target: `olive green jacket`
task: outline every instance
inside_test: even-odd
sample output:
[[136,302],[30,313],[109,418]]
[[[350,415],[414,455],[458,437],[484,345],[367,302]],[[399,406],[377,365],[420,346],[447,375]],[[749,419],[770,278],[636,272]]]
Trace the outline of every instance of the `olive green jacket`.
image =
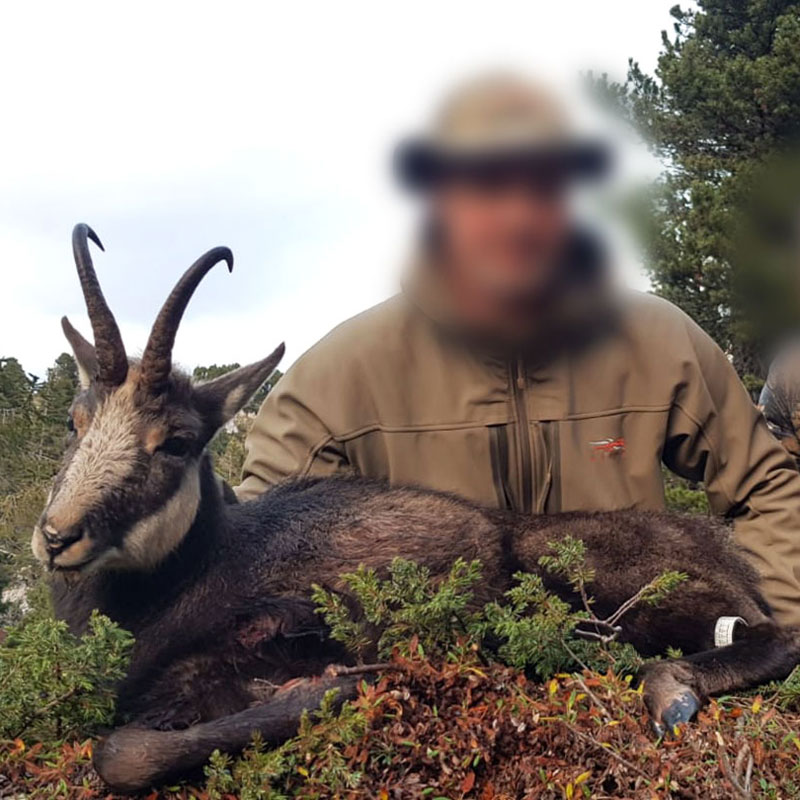
[[621,297],[614,326],[590,346],[568,350],[549,360],[503,359],[487,355],[444,328],[404,293],[340,325],[295,363],[268,396],[249,436],[240,498],[252,498],[270,486],[291,476],[330,475],[343,469],[400,484],[415,484],[456,493],[485,505],[535,513],[573,510],[662,509],[665,503],[662,464],[685,478],[703,482],[713,511],[734,519],[736,536],[763,577],[763,589],[781,622],[800,623],[800,475],[769,431],[723,352],[693,321],[667,301],[634,292]]

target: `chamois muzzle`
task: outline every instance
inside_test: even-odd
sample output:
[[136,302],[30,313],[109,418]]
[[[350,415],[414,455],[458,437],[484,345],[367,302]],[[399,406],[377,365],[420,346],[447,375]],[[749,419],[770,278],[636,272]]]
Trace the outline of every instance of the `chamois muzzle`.
[[111,387],[120,385],[126,380],[128,369],[128,362],[122,338],[116,321],[105,299],[95,272],[88,245],[90,239],[103,251],[103,246],[98,236],[88,225],[82,223],[75,226],[72,237],[73,253],[96,345],[97,381]]
[[49,521],[45,512],[35,527],[32,542],[33,553],[50,570],[79,570],[94,559],[94,548],[85,526],[80,523],[61,529],[56,529]]
[[159,394],[166,386],[172,369],[172,351],[180,322],[190,299],[200,282],[213,266],[222,261],[227,263],[230,272],[233,267],[233,255],[228,247],[215,247],[199,258],[182,276],[163,305],[152,328],[141,362],[141,383],[153,394]]

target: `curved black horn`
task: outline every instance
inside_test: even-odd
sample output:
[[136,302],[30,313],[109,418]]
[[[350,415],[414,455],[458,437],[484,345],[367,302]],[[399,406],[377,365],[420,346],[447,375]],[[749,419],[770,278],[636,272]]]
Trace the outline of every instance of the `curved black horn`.
[[213,266],[222,261],[227,263],[230,272],[233,267],[233,255],[228,247],[217,247],[210,250],[198,259],[182,276],[160,310],[153,327],[141,361],[141,379],[150,391],[157,393],[163,389],[169,377],[172,366],[171,356],[178,328],[184,312],[195,290],[203,278]]
[[105,300],[96,275],[89,250],[88,242],[89,238],[103,251],[103,246],[98,236],[88,225],[82,223],[75,226],[72,236],[73,252],[93,332],[96,348],[98,381],[113,386],[121,385],[125,380],[128,370],[128,362],[119,328],[113,315]]

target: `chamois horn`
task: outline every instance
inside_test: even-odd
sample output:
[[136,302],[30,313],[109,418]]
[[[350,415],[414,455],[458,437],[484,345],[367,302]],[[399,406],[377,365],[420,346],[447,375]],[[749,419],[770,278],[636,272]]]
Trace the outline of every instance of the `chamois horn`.
[[233,255],[228,247],[215,247],[199,258],[184,274],[177,283],[162,307],[154,324],[141,360],[141,381],[153,394],[163,390],[172,369],[172,351],[180,322],[187,305],[198,285],[211,268],[221,261],[225,261],[230,272],[233,267]]
[[101,290],[89,251],[88,240],[92,241],[103,251],[103,246],[98,236],[88,225],[82,223],[75,226],[72,236],[73,252],[95,341],[97,365],[97,379],[102,383],[112,386],[118,386],[125,381],[128,370],[128,362],[119,328]]

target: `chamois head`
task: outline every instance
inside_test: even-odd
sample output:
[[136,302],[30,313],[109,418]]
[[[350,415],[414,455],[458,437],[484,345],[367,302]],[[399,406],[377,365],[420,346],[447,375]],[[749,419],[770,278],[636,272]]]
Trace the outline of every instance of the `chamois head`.
[[171,353],[179,324],[190,298],[205,274],[222,260],[232,269],[233,259],[230,249],[218,246],[199,258],[182,276],[160,310],[140,361],[127,358],[118,326],[102,294],[89,251],[88,239],[102,249],[100,239],[83,223],[73,230],[73,252],[96,344],[92,346],[64,317],[61,324],[79,365],[80,389],[69,414],[70,442],[46,505],[34,530],[32,545],[35,555],[51,569],[76,570],[104,565],[125,569],[152,568],[177,546],[194,521],[200,500],[200,465],[207,442],[247,401],[272,373],[285,351],[282,344],[266,359],[197,385],[172,367]]

